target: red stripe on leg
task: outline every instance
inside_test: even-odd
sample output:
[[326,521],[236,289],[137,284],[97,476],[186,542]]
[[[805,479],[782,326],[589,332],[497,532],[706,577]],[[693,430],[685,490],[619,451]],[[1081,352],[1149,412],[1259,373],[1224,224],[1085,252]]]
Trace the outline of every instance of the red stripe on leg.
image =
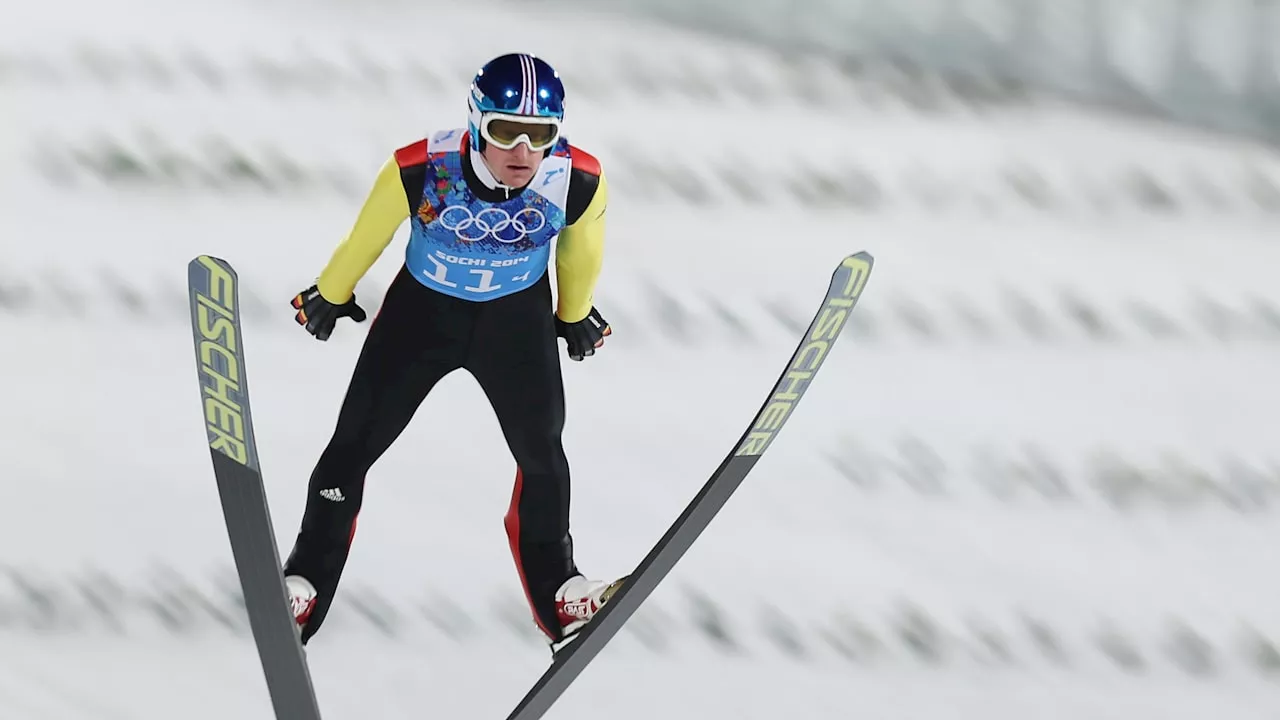
[[555,639],[556,635],[549,630],[542,621],[534,607],[532,595],[524,572],[519,543],[520,533],[519,503],[521,498],[523,479],[522,472],[518,467],[513,490],[512,499],[504,519],[504,525],[508,536],[510,549],[514,560],[521,584],[534,617],[535,622],[541,631],[549,637]]
[[[348,538],[348,551],[350,551],[352,545],[355,537],[359,514],[358,510],[352,520]],[[362,488],[367,478],[367,475],[360,480]]]

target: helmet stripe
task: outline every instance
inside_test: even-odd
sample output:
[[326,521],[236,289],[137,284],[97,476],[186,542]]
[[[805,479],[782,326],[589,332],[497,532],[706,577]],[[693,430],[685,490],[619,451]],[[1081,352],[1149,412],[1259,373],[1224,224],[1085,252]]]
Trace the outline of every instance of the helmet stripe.
[[536,66],[532,57],[526,56],[529,67],[530,75],[529,110],[530,114],[537,114],[538,103],[537,98],[538,86]]
[[533,114],[534,105],[533,100],[536,85],[534,75],[534,68],[531,59],[526,55],[521,54],[520,58],[522,70],[523,82],[520,110],[521,113],[528,114]]
[[518,56],[521,72],[521,88],[519,101],[515,112],[522,114],[526,112],[526,108],[530,82],[528,65],[525,56]]
[[522,57],[519,56],[521,76],[521,85],[519,101],[515,108],[515,113],[523,112],[528,83],[527,70]]

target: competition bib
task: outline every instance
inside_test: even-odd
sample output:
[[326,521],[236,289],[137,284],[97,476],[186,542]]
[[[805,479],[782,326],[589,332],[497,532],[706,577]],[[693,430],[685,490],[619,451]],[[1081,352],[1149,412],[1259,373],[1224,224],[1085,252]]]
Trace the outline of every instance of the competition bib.
[[487,301],[523,290],[541,279],[548,266],[551,242],[564,227],[570,165],[567,142],[563,138],[519,197],[491,204],[477,198],[466,184],[462,169],[462,130],[440,132],[429,140],[424,195],[412,223],[405,264],[420,283],[445,294],[474,301]]

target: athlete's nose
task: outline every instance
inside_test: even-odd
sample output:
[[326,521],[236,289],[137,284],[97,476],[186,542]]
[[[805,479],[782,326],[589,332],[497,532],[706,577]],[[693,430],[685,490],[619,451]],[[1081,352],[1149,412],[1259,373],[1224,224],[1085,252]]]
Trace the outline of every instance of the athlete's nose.
[[513,159],[522,164],[527,164],[532,158],[534,154],[530,147],[526,144],[522,142],[517,144],[513,151]]

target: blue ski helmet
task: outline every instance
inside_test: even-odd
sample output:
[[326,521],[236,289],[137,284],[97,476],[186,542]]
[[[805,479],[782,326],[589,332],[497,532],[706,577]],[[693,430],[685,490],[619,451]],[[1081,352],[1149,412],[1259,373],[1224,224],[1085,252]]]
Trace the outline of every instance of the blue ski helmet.
[[513,147],[522,140],[535,150],[549,150],[559,138],[560,127],[564,114],[564,88],[557,72],[545,61],[527,53],[511,53],[489,60],[475,75],[468,97],[470,144],[477,151],[482,150],[486,141],[501,147]]

